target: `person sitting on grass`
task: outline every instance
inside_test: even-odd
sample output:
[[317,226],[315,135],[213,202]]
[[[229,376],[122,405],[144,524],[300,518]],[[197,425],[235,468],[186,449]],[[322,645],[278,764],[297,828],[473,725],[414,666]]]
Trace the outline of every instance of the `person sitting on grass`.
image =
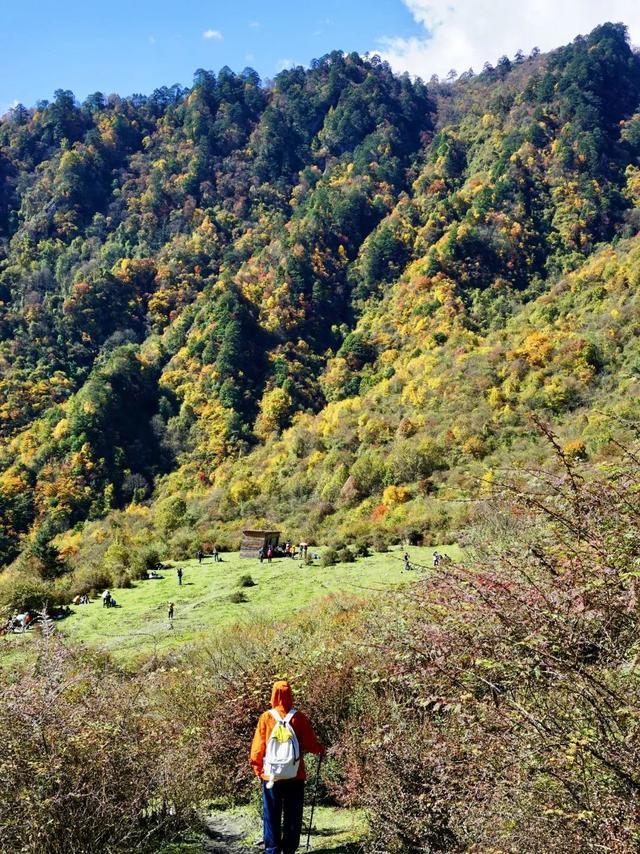
[[251,747],[250,763],[255,773],[261,781],[263,812],[263,827],[265,854],[294,854],[299,845],[303,817],[305,769],[303,755],[305,751],[323,755],[325,749],[318,739],[307,717],[293,708],[292,690],[287,681],[276,681],[273,686],[271,698],[271,708],[260,716]]

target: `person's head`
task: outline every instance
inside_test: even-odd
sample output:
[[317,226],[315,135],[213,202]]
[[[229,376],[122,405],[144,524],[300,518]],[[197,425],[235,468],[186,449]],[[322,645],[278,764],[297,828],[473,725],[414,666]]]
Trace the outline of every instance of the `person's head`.
[[271,707],[280,710],[283,714],[287,714],[293,707],[293,698],[291,688],[289,684],[286,680],[280,680],[275,682],[272,689],[271,702]]

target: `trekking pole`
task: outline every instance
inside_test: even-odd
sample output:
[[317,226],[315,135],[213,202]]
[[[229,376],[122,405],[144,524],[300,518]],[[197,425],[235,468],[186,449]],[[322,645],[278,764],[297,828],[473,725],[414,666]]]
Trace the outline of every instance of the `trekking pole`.
[[323,760],[324,755],[322,752],[319,756],[317,764],[314,787],[313,800],[312,800],[310,820],[309,825],[306,846],[306,851],[309,852],[310,842],[310,837],[313,824],[313,817],[315,805],[317,797],[321,765]]

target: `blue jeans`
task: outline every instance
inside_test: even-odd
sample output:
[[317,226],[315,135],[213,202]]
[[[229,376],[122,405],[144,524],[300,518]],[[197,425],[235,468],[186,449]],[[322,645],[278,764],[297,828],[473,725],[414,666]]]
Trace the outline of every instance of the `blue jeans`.
[[294,854],[299,845],[302,827],[304,794],[304,780],[293,779],[276,781],[272,789],[267,789],[266,782],[262,781],[263,822],[265,854]]

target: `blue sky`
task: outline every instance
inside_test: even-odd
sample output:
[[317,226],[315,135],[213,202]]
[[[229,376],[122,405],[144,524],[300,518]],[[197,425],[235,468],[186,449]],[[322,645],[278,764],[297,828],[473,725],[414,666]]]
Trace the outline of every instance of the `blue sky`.
[[50,99],[55,88],[71,89],[81,99],[91,92],[148,93],[158,86],[176,83],[190,85],[193,73],[199,67],[217,70],[225,64],[238,71],[250,65],[264,78],[272,77],[287,64],[305,64],[333,49],[375,51],[382,36],[410,37],[419,34],[420,27],[402,0],[277,2],[198,0],[110,0],[101,3],[84,0],[0,0],[0,110],[19,100],[28,106],[45,97]]
[[519,49],[529,52],[535,45],[544,51],[565,43],[609,19],[627,23],[633,43],[640,44],[640,2],[633,0],[531,0],[397,0],[306,0],[267,3],[254,0],[109,0],[0,0],[0,115],[18,101],[30,106],[40,99],[50,99],[56,88],[70,89],[81,99],[96,91],[126,95],[134,92],[149,93],[159,86],[177,83],[190,86],[196,68],[218,69],[226,64],[238,72],[249,64],[264,78],[270,78],[288,64],[304,64],[334,49],[378,52],[397,70],[428,78],[434,73],[444,76],[452,67],[460,73],[472,67],[478,72],[486,60],[494,62],[503,54],[511,56]]

